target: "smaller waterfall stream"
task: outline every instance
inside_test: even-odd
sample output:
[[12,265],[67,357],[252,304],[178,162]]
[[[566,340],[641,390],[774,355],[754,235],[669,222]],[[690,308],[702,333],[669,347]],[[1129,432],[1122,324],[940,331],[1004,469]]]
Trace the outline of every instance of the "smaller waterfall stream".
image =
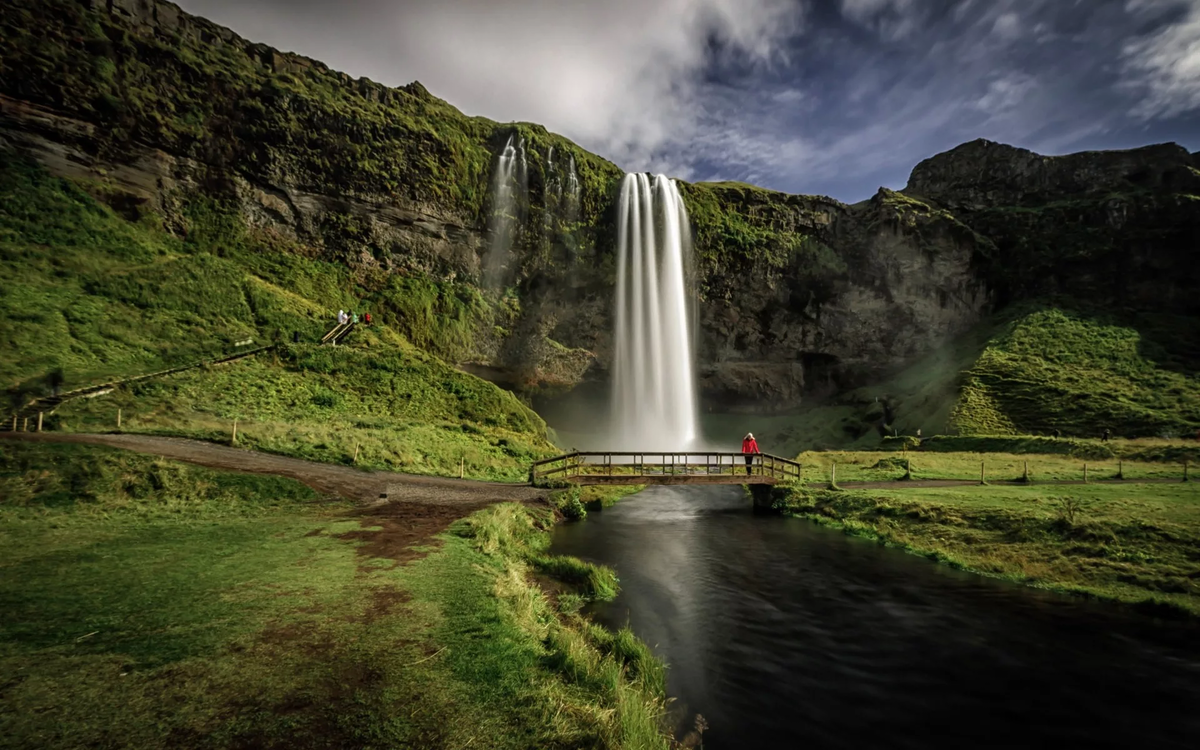
[[515,135],[510,135],[500,156],[493,177],[492,193],[493,199],[490,223],[491,243],[483,270],[485,286],[497,288],[503,285],[511,253],[515,232],[521,221],[521,212],[527,204],[528,190],[528,173],[524,140]]
[[687,214],[675,182],[661,175],[627,174],[621,185],[618,214],[618,259],[613,372],[613,436],[625,450],[680,450],[689,447],[697,438],[697,414],[685,265],[691,257],[691,238]]

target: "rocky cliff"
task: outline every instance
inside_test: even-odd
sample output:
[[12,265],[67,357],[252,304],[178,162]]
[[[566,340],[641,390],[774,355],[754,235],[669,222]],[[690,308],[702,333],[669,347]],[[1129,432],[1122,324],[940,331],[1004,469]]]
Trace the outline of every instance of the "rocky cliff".
[[[180,235],[194,230],[197,203],[235,217],[248,231],[290,250],[344,264],[367,295],[386,288],[423,289],[431,296],[421,309],[400,300],[385,311],[420,345],[519,389],[569,388],[584,379],[604,379],[612,349],[613,203],[620,172],[613,164],[536,125],[469,118],[416,83],[396,89],[332,71],[319,62],[259,45],[159,0],[9,0],[0,10],[0,136],[135,217],[151,213]],[[1147,284],[1173,277],[1168,297],[1185,309],[1195,278],[1180,249],[1196,239],[1195,158],[1176,146],[1050,158],[980,140],[921,163],[905,192],[884,191],[854,207],[827,198],[787,195],[732,182],[682,185],[696,238],[700,365],[704,397],[713,406],[777,410],[878,378],[969,329],[999,303],[1045,292],[1103,294],[1128,303],[1162,304]],[[520,224],[502,288],[481,291],[483,262],[489,251],[490,177],[498,152],[512,136],[523,140],[529,161],[528,194],[518,207]],[[568,155],[575,161],[580,187],[578,205],[567,215],[548,197]],[[455,337],[442,336],[437,319],[456,319]],[[1102,251],[1091,241],[1104,234]]]

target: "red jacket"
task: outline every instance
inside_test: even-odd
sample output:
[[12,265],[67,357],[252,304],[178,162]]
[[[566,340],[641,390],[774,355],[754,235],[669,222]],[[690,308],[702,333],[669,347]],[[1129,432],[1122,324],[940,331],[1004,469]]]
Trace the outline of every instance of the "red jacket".
[[752,438],[743,439],[742,448],[742,453],[747,454],[755,454],[760,453],[756,440]]

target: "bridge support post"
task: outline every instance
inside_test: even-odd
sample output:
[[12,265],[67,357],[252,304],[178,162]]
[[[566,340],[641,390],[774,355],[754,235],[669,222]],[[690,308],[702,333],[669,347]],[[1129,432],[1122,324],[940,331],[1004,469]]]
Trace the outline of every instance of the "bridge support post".
[[779,493],[773,485],[761,484],[746,485],[753,504],[753,508],[756,513],[777,513],[778,511],[774,506],[777,499],[781,499]]

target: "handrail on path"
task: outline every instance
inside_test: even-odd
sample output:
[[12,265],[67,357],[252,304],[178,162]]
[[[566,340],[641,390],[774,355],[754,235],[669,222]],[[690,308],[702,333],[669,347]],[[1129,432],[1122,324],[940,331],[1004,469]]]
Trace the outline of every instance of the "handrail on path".
[[[754,454],[719,452],[657,452],[649,451],[621,452],[617,451],[595,452],[574,451],[566,454],[533,462],[530,469],[530,483],[535,485],[547,481],[562,481],[583,485],[614,484],[776,484],[801,480],[802,466],[798,462],[769,454]],[[748,456],[752,462],[747,466]]]

